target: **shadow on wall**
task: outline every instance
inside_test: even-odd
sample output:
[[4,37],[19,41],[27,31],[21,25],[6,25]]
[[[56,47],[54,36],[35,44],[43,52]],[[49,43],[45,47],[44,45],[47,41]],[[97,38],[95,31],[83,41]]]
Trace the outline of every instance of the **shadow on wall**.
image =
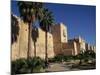
[[11,44],[14,44],[12,43],[17,42],[18,38],[17,36],[19,35],[19,28],[20,30],[17,18],[15,18],[11,13]]
[[32,39],[34,43],[34,55],[36,58],[36,45],[37,39],[39,36],[38,28],[35,26],[33,26],[32,29],[32,34],[31,32]]

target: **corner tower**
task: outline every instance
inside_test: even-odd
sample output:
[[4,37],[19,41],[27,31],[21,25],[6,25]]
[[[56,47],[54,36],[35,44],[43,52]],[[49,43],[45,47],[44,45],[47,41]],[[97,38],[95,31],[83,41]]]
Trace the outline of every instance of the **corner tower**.
[[54,51],[55,55],[63,54],[62,49],[62,45],[63,43],[67,43],[68,41],[67,28],[63,23],[59,23],[61,24],[57,24],[52,27],[52,31],[53,39]]

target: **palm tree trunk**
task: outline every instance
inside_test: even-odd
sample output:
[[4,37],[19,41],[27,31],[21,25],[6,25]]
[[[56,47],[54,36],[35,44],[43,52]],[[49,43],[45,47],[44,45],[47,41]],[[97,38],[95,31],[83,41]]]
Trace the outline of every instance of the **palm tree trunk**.
[[28,47],[27,58],[30,58],[30,55],[31,51],[30,53],[31,47],[31,33],[32,23],[29,23],[29,27],[28,30],[29,28],[28,33]]
[[36,42],[34,40],[34,57],[36,57]]
[[46,61],[45,65],[47,66],[48,61],[48,57],[47,48],[47,31],[46,29],[45,36],[45,63]]

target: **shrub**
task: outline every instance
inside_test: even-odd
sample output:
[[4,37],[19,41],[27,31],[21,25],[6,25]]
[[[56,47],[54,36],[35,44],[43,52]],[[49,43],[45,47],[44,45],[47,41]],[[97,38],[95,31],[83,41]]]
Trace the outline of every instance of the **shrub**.
[[73,56],[68,56],[62,55],[58,55],[53,58],[49,58],[49,62],[59,62],[71,60],[73,59]]
[[68,61],[69,57],[68,59],[68,56],[63,56],[63,60],[66,61]]
[[11,68],[12,74],[19,74],[24,73],[28,73],[41,72],[41,69],[43,69],[45,65],[44,61],[38,57],[33,57],[35,58],[23,59],[18,59],[14,61],[12,61]]
[[18,73],[16,74],[20,73],[24,73],[28,71],[26,69],[28,65],[27,66],[27,62],[26,59],[17,59],[16,61],[12,61],[11,67],[13,68],[11,68],[12,74]]
[[52,63],[55,62],[55,58],[48,58],[48,62]]

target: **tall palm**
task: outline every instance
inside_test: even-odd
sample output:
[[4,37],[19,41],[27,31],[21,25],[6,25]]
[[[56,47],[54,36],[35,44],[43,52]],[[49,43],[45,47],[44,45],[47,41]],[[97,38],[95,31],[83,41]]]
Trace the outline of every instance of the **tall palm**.
[[12,19],[11,24],[11,35],[12,33],[11,40],[11,44],[12,44],[17,41],[18,38],[17,37],[19,34],[19,29],[20,29],[18,25],[18,21],[16,17],[12,14],[11,15],[11,21]]
[[50,31],[51,27],[52,26],[54,22],[54,17],[53,19],[52,11],[51,13],[48,9],[44,9],[43,11],[43,15],[44,14],[42,19],[40,23],[40,27],[45,31],[45,56],[46,66],[47,66],[48,61],[48,57],[47,46],[47,42],[48,44],[47,39],[48,41],[47,36],[48,36],[47,33],[48,32]]
[[32,34],[31,32],[33,42],[34,44],[34,57],[36,57],[36,45],[37,39],[39,36],[38,27],[37,29],[35,25],[32,29]]
[[32,26],[33,22],[35,22],[37,20],[41,20],[41,10],[43,6],[43,4],[38,2],[39,3],[35,2],[29,2],[19,1],[18,3],[20,15],[24,22],[27,22],[29,26],[27,27],[29,27],[28,30],[29,28],[28,35],[28,49],[27,56],[29,59],[30,55],[30,47],[31,43],[30,45],[31,37]]

